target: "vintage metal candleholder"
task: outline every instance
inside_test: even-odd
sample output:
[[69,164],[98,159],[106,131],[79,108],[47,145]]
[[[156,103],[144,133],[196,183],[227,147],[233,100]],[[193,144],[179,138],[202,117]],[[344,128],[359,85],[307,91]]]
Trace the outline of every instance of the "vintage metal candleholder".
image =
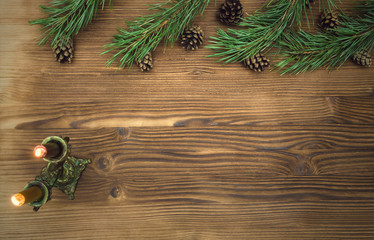
[[35,147],[34,152],[35,156],[43,159],[48,162],[47,166],[42,169],[40,175],[35,178],[35,180],[30,182],[25,186],[24,191],[13,196],[12,200],[15,205],[21,205],[28,202],[33,207],[34,211],[38,211],[38,209],[51,199],[52,188],[56,187],[66,194],[67,194],[70,200],[74,200],[74,195],[78,181],[83,171],[88,163],[92,161],[88,159],[82,159],[70,156],[71,148],[68,137],[63,138],[58,136],[50,136],[43,140],[42,144]]

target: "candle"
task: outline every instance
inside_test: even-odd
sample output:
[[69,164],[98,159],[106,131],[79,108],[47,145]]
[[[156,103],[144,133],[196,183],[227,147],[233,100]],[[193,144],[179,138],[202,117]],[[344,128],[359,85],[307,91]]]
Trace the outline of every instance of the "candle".
[[16,206],[20,206],[27,203],[36,201],[40,200],[43,196],[43,192],[41,188],[38,186],[31,186],[23,191],[12,196],[11,199],[12,203]]
[[51,188],[56,187],[69,196],[69,199],[74,199],[74,195],[77,183],[81,175],[87,164],[91,163],[91,160],[78,158],[70,155],[71,147],[68,136],[64,138],[57,136],[51,136],[46,138],[42,141],[41,145],[37,145],[34,149],[34,157],[41,158],[49,163],[41,170],[40,175],[26,185],[25,190],[12,196],[11,201],[15,206],[20,206],[26,203],[33,207],[33,210],[36,211],[51,199]]
[[61,149],[59,144],[54,142],[49,142],[42,145],[37,145],[34,149],[34,153],[35,157],[40,158],[53,158],[59,156],[61,153]]

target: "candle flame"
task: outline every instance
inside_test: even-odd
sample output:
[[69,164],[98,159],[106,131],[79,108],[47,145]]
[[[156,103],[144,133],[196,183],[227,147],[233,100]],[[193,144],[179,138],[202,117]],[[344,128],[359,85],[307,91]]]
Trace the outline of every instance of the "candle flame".
[[16,206],[20,206],[24,204],[25,202],[25,198],[22,194],[18,193],[18,194],[13,195],[11,199],[12,203]]
[[45,146],[41,145],[37,145],[34,149],[34,153],[35,157],[40,158],[42,158],[46,156],[47,152],[47,150]]

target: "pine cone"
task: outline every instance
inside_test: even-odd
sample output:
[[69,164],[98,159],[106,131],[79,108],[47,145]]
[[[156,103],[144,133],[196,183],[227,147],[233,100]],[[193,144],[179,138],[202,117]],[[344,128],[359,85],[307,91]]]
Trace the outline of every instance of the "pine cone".
[[362,66],[366,67],[370,67],[371,63],[371,58],[370,54],[366,51],[364,50],[362,50],[353,55],[352,60],[355,63]]
[[148,71],[153,68],[152,59],[151,53],[149,52],[148,52],[145,57],[141,60],[138,61],[138,65],[142,72],[143,71]]
[[204,34],[202,29],[197,25],[195,25],[189,28],[190,29],[185,30],[182,36],[182,39],[181,43],[185,49],[186,50],[188,51],[193,50],[197,50],[199,46],[203,43]]
[[321,13],[320,20],[320,25],[322,29],[327,30],[331,30],[337,28],[339,24],[338,20],[339,16],[339,14],[335,11],[331,11],[333,12],[325,12]]
[[225,0],[225,1],[221,6],[219,10],[219,20],[223,23],[227,25],[234,25],[240,22],[243,15],[242,6],[240,0]]
[[56,61],[58,61],[60,63],[67,63],[65,62],[71,63],[71,61],[73,57],[73,52],[74,50],[73,45],[73,41],[70,37],[67,42],[62,40],[54,47],[53,48],[54,54],[55,52]]
[[259,53],[254,56],[251,57],[244,60],[244,65],[248,68],[252,70],[257,72],[261,72],[264,71],[264,68],[270,66],[270,61],[264,56],[260,53]]

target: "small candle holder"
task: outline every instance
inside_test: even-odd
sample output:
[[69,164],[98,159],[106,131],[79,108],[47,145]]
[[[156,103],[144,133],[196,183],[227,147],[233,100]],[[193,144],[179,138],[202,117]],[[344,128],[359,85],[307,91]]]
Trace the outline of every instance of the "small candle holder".
[[36,177],[34,181],[29,182],[25,187],[23,191],[13,196],[12,199],[12,203],[19,206],[28,203],[32,206],[34,211],[38,211],[41,206],[51,199],[52,188],[56,187],[66,194],[67,194],[70,200],[74,200],[74,195],[78,181],[83,171],[90,162],[92,161],[88,159],[81,159],[70,155],[71,147],[68,136],[64,138],[57,136],[50,136],[43,140],[41,145],[36,146],[34,150],[34,155],[39,158],[42,158],[49,163],[42,169],[40,175]]

